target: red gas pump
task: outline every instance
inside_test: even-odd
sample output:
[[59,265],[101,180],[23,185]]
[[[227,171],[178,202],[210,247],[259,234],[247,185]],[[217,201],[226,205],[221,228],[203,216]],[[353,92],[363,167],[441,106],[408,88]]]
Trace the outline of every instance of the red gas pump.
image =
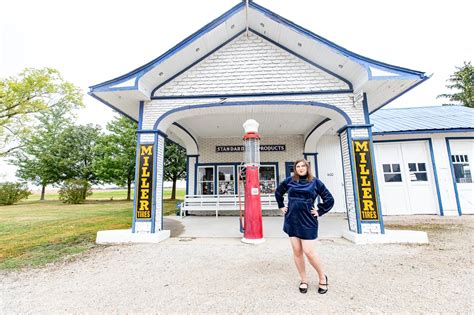
[[259,149],[260,136],[258,133],[258,122],[252,119],[248,119],[243,125],[245,132],[244,139],[244,146],[245,150],[244,155],[244,163],[246,172],[245,179],[245,195],[244,228],[244,236],[241,241],[245,243],[255,244],[264,242],[262,224],[262,216],[260,192],[259,172],[260,156],[260,147]]

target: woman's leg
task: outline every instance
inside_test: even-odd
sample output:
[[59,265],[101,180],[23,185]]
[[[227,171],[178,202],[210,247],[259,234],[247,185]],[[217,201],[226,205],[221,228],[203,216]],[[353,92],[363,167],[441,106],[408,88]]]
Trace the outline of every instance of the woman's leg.
[[300,278],[302,282],[307,282],[307,278],[305,268],[305,264],[302,245],[302,240],[296,237],[290,237],[290,241],[292,246],[294,259],[297,269],[300,275]]
[[326,283],[325,275],[324,270],[314,248],[315,248],[316,240],[301,240],[303,251],[310,263],[314,268],[318,274],[319,279],[319,283]]

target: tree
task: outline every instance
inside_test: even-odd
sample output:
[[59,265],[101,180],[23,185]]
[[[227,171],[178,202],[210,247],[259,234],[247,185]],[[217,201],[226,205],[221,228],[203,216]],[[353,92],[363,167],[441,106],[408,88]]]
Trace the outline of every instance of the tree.
[[20,137],[24,137],[30,130],[28,123],[31,117],[31,114],[46,110],[58,104],[62,104],[71,108],[83,105],[82,100],[82,93],[79,88],[68,82],[64,81],[60,74],[57,70],[49,68],[39,69],[27,68],[16,77],[0,79],[0,156],[3,156],[17,148],[11,147],[11,143]]
[[83,179],[95,185],[99,181],[93,169],[94,149],[101,135],[99,126],[94,126],[91,124],[84,126],[70,126],[64,129],[58,138],[58,144],[52,153],[58,157],[58,162],[57,167],[61,180],[72,179]]
[[17,177],[25,180],[32,181],[33,183],[42,187],[40,200],[44,200],[45,190],[46,186],[52,184],[57,184],[62,180],[61,171],[59,167],[61,161],[59,156],[55,154],[61,149],[58,147],[60,144],[59,138],[61,134],[66,128],[71,126],[70,122],[72,115],[68,106],[60,103],[47,110],[40,113],[35,128],[35,132],[28,136],[23,136],[21,140],[21,147],[12,154],[14,158],[10,160],[10,163],[17,166]]
[[164,161],[164,179],[168,181],[173,181],[171,200],[176,200],[176,184],[177,180],[185,178],[186,172],[186,153],[184,149],[176,144],[166,140],[165,148]]
[[136,155],[137,135],[136,137],[137,123],[124,116],[121,116],[108,123],[106,127],[110,134],[102,136],[98,142],[95,150],[95,159],[93,163],[93,168],[99,180],[108,183],[113,183],[119,186],[127,186],[127,200],[131,200],[131,184],[133,183],[135,174]]
[[471,64],[471,62],[464,62],[464,65],[460,67],[456,67],[457,71],[454,72],[447,81],[451,83],[446,86],[447,88],[457,90],[457,92],[452,94],[442,94],[437,97],[440,98],[447,98],[453,102],[458,102],[467,107],[474,108],[474,68]]

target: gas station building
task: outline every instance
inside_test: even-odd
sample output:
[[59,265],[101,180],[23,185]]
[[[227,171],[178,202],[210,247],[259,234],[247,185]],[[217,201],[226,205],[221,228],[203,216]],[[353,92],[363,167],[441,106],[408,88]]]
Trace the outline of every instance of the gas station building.
[[117,78],[92,86],[89,94],[100,101],[138,122],[137,168],[134,215],[132,232],[157,233],[163,230],[162,204],[164,143],[167,138],[186,148],[187,162],[186,204],[192,210],[215,209],[223,199],[222,208],[234,209],[229,201],[237,195],[237,174],[243,158],[242,125],[247,119],[255,119],[260,125],[261,144],[260,193],[269,205],[265,209],[276,209],[276,203],[272,200],[275,187],[290,174],[295,160],[305,158],[311,163],[312,172],[326,184],[336,200],[333,211],[347,214],[349,231],[356,234],[385,234],[382,215],[419,214],[460,215],[474,212],[472,182],[470,164],[474,156],[472,109],[449,106],[427,108],[381,109],[388,103],[430,78],[423,72],[392,65],[356,54],[250,1],[241,2],[151,62]]

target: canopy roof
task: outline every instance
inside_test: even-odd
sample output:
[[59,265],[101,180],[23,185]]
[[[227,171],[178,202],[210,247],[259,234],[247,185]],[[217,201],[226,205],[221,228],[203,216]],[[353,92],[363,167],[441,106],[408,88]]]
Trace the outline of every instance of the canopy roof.
[[[246,4],[241,2],[219,17],[202,28],[156,59],[122,76],[90,87],[90,95],[134,120],[138,120],[140,101],[151,100],[157,87],[163,86],[202,61],[246,31],[247,23],[251,33],[292,54],[315,67],[347,83],[349,92],[362,90],[367,93],[369,110],[373,112],[429,78],[422,72],[391,65],[356,54],[326,39],[311,32],[251,1],[247,10]],[[231,93],[224,93],[213,97],[222,97],[242,96]],[[193,98],[187,94],[186,98]],[[206,97],[202,95],[195,97]]]

